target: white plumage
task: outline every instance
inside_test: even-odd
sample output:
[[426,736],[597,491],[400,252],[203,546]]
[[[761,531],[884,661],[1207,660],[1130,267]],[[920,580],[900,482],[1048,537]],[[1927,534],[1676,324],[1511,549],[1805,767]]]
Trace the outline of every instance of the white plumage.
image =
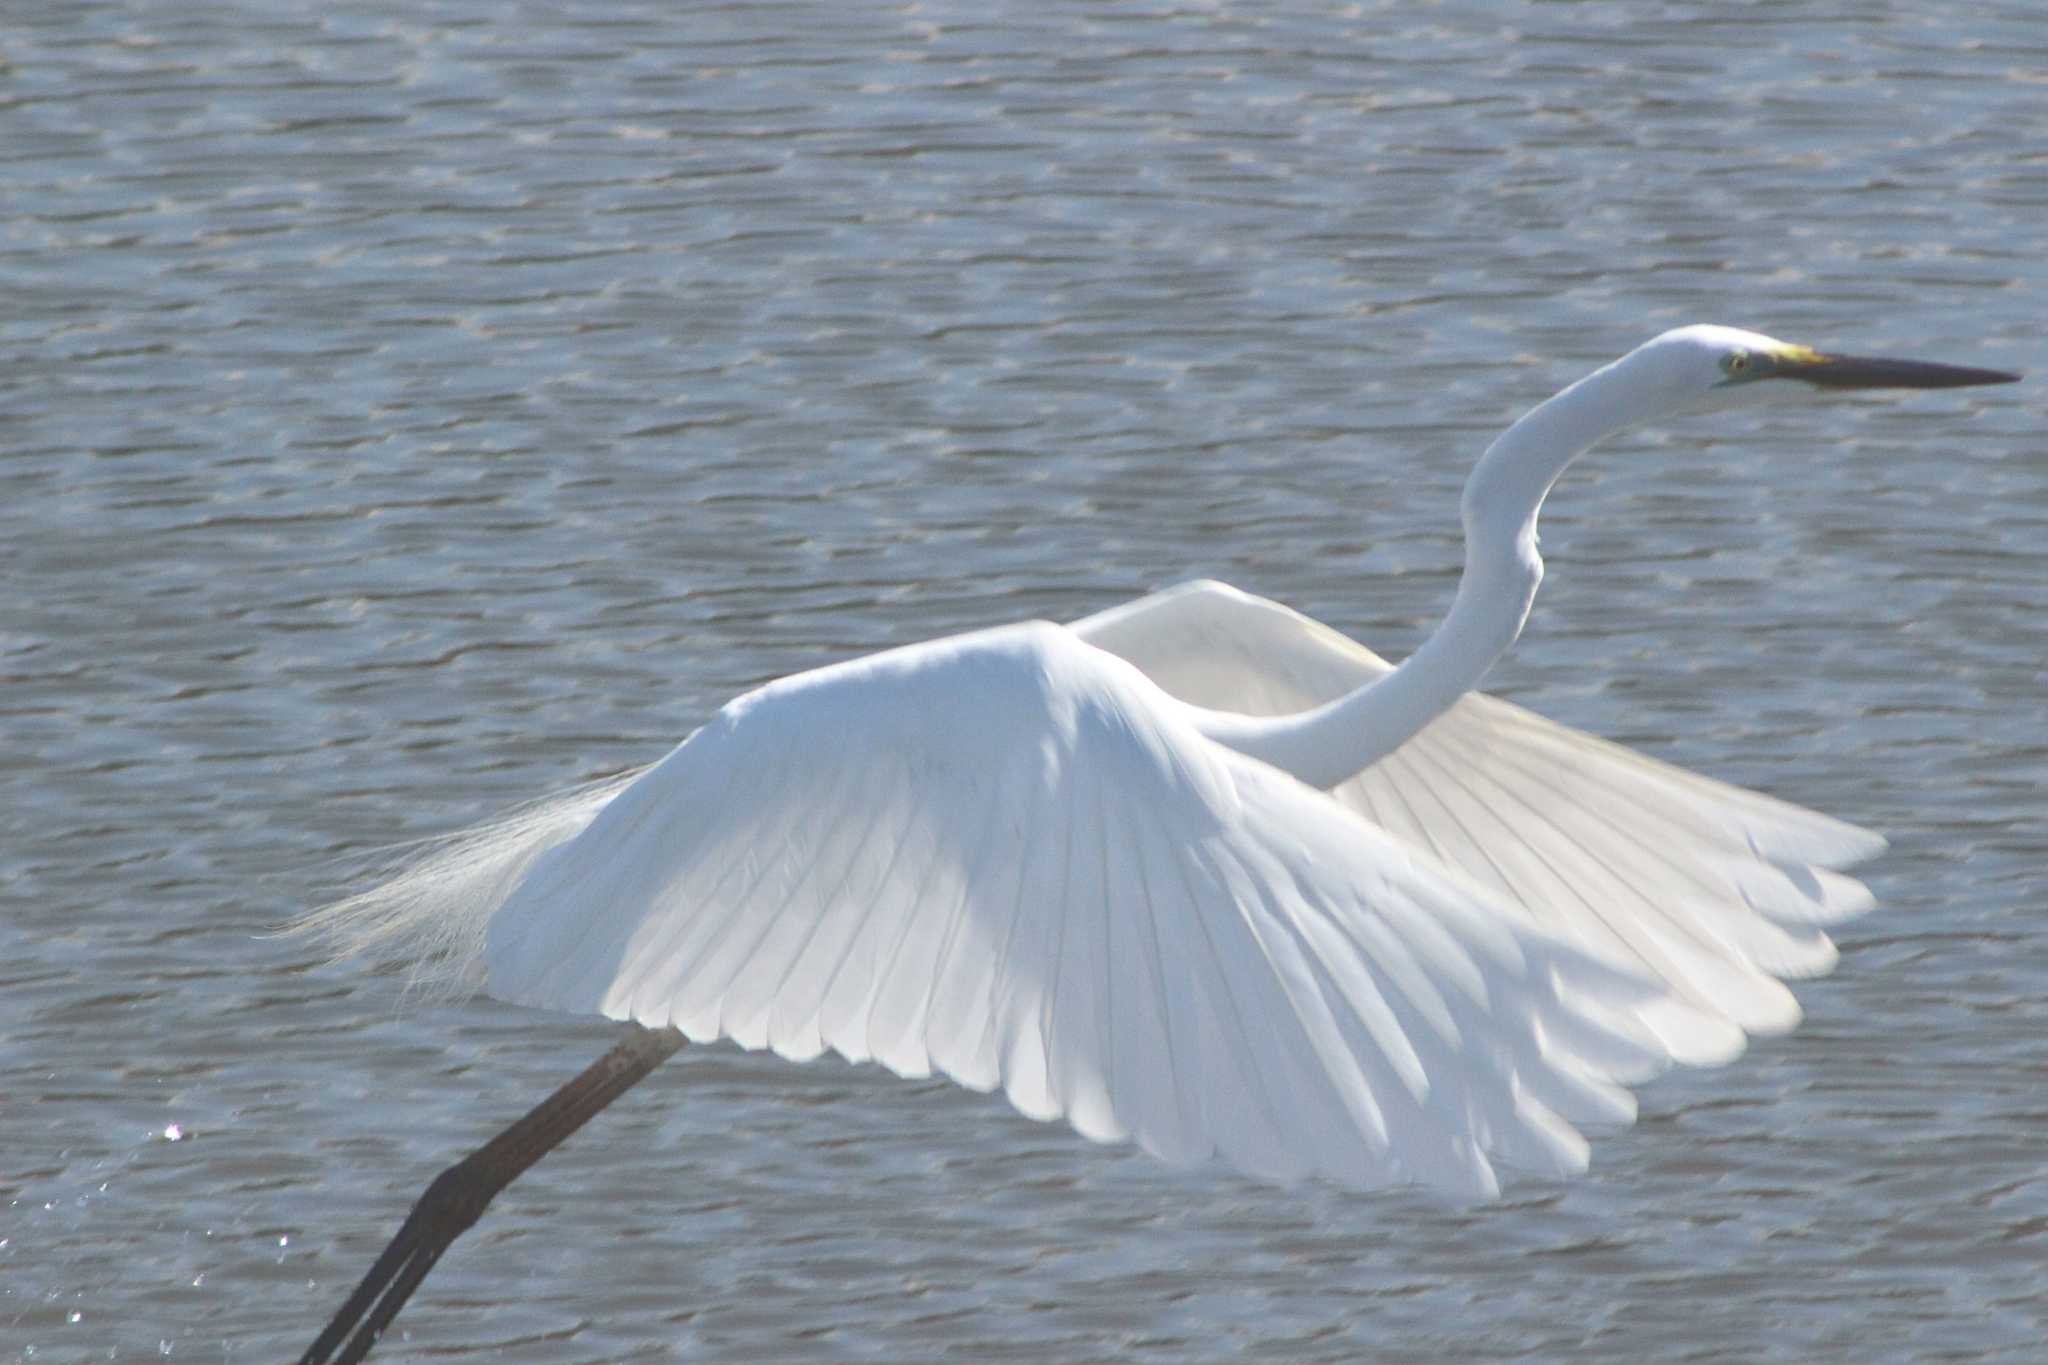
[[[412,871],[408,908],[384,928],[447,939],[404,948],[511,1002],[605,1015],[808,1060],[827,1048],[914,1077],[937,1071],[1100,1140],[1132,1139],[1169,1161],[1219,1156],[1241,1170],[1280,1180],[1313,1173],[1358,1186],[1414,1181],[1473,1196],[1498,1189],[1491,1158],[1551,1173],[1583,1169],[1587,1149],[1574,1124],[1633,1118],[1627,1090],[1667,1060],[1725,1061],[1749,1029],[1789,1027],[1797,1011],[1773,976],[1826,969],[1828,940],[1808,924],[1868,905],[1857,884],[1804,867],[1869,856],[1882,841],[1824,817],[1658,764],[1485,697],[1468,697],[1388,761],[1328,794],[1202,737],[1164,694],[1253,715],[1292,711],[1339,694],[1388,667],[1361,647],[1279,605],[1201,581],[1065,627],[1033,622],[912,646],[780,680],[734,701],[651,770],[485,829]],[[1667,898],[1616,896],[1646,866],[1684,874]],[[369,896],[404,899],[405,879]]]
[[1281,1179],[1313,1174],[1359,1186],[1414,1181],[1473,1196],[1498,1189],[1495,1161],[1556,1173],[1585,1166],[1580,1124],[1632,1118],[1631,1085],[1669,1062],[1716,1063],[1799,1017],[1784,980],[1828,971],[1835,957],[1824,928],[1871,905],[1863,886],[1835,872],[1884,848],[1870,832],[1655,762],[1470,691],[1521,628],[1540,576],[1535,517],[1553,480],[1588,445],[1635,422],[1786,388],[1987,384],[1996,372],[1829,357],[1728,328],[1668,332],[1538,407],[1488,449],[1463,496],[1468,558],[1457,601],[1441,629],[1400,669],[1305,616],[1214,582],[1190,583],[1064,627],[1030,622],[908,647],[779,680],[735,700],[656,765],[452,840],[393,880],[312,917],[342,951],[389,950],[428,975],[519,1003],[602,1014],[807,1060],[828,1048],[915,1077],[938,1071],[1100,1140],[1131,1139],[1171,1161],[1219,1156],[1241,1170]]

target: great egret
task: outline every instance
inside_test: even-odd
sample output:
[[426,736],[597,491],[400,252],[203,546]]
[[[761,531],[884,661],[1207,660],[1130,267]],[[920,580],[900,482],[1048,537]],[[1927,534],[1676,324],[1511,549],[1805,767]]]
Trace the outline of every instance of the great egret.
[[1214,1156],[1262,1178],[1321,1176],[1358,1187],[1417,1181],[1476,1198],[1497,1192],[1495,1160],[1552,1173],[1585,1168],[1580,1122],[1632,1119],[1628,1089],[1668,1062],[1718,1063],[1799,1015],[1781,979],[1826,972],[1836,957],[1823,928],[1871,905],[1863,886],[1834,872],[1882,849],[1878,835],[1653,761],[1469,691],[1520,632],[1541,576],[1535,524],[1544,496],[1573,457],[1605,436],[1654,418],[1809,391],[1980,385],[2015,380],[2003,371],[1827,355],[1724,326],[1687,326],[1661,335],[1531,410],[1488,449],[1464,489],[1465,573],[1446,621],[1400,668],[1293,611],[1214,582],[1194,582],[1065,626],[1025,622],[907,647],[785,678],[736,699],[654,766],[455,839],[406,873],[309,919],[339,952],[401,955],[433,979],[519,1003],[600,1014],[637,1025],[620,1047],[430,1188],[390,1247],[304,1359],[360,1359],[440,1253],[503,1185],[683,1043],[724,1038],[803,1061],[827,1049],[913,1077],[936,1070],[1101,1141],[1129,1139],[1174,1162]]

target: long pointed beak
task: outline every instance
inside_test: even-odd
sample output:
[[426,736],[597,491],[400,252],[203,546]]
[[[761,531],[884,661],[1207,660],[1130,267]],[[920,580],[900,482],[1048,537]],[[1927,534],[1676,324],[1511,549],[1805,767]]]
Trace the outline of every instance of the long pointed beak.
[[1798,379],[1828,389],[1863,389],[1884,388],[1925,389],[1961,387],[2018,382],[2020,375],[2005,371],[1908,360],[1808,353],[1776,368],[1769,377]]

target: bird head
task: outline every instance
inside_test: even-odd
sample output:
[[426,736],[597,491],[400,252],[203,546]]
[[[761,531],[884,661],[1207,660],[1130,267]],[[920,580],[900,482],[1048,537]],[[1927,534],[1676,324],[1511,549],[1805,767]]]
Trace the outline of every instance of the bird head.
[[1931,389],[2015,382],[2020,376],[2004,371],[1918,361],[1833,354],[1750,331],[1715,325],[1697,324],[1666,331],[1623,359],[1666,391],[1675,410],[1705,411],[1828,391],[1864,389]]

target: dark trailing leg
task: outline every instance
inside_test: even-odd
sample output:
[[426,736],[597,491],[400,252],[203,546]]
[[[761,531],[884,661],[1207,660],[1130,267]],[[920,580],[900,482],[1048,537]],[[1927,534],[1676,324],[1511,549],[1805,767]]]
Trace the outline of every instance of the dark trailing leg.
[[387,1248],[300,1361],[300,1365],[353,1365],[366,1355],[445,1250],[479,1218],[490,1201],[522,1173],[678,1050],[685,1040],[676,1028],[652,1030],[636,1024],[629,1035],[607,1054],[481,1148],[443,1172],[428,1186]]

